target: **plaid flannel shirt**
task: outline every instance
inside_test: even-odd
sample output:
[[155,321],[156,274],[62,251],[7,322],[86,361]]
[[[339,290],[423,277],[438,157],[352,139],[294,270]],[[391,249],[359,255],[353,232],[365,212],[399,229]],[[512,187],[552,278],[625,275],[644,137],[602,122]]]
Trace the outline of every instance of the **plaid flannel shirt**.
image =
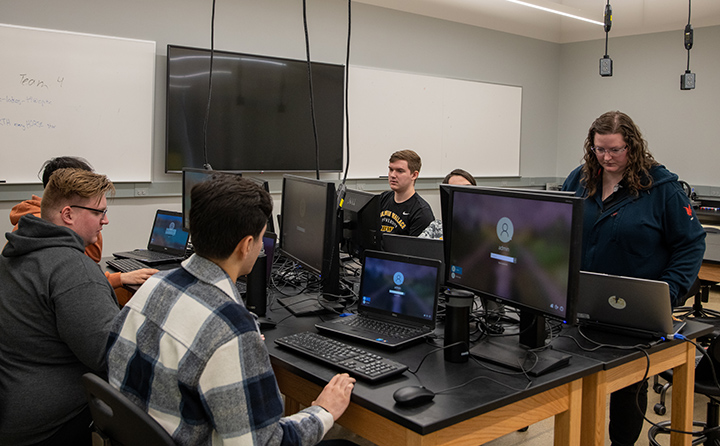
[[283,404],[267,351],[253,317],[245,307],[233,282],[221,268],[207,259],[194,255],[178,269],[154,275],[140,288],[114,321],[108,343],[109,382],[160,423],[180,445],[240,444],[245,445],[310,445],[318,443],[333,424],[333,417],[321,407],[311,406],[292,416],[283,418]]

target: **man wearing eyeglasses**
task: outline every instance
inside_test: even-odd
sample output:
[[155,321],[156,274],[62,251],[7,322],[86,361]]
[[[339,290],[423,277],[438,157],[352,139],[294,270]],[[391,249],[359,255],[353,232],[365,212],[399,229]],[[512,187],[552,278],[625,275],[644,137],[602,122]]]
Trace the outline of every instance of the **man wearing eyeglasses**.
[[28,214],[20,218],[17,231],[6,233],[7,242],[0,256],[0,444],[58,444],[91,445],[89,425],[91,421],[80,377],[89,370],[103,375],[106,366],[104,353],[110,324],[119,309],[113,290],[97,264],[84,253],[85,247],[95,242],[103,226],[108,223],[106,193],[114,193],[114,186],[105,176],[78,169],[60,169],[53,174],[45,189],[40,218]]

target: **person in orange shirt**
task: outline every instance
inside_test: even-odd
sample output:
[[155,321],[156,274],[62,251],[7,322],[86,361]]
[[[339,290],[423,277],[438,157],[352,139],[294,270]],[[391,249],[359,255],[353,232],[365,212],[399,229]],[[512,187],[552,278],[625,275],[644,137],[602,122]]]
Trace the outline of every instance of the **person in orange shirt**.
[[[114,290],[119,303],[123,307],[133,294],[122,285],[140,285],[159,270],[146,268],[126,273],[104,273]],[[50,159],[44,163],[41,169],[43,188],[47,186],[50,176],[57,170],[63,168],[75,168],[93,172],[93,168],[84,160],[78,157],[63,156]],[[13,232],[17,229],[18,222],[23,215],[30,214],[40,217],[41,207],[41,197],[32,194],[31,199],[23,201],[12,208],[10,214],[10,222],[14,225]],[[103,243],[102,234],[98,234],[98,240],[85,248],[85,254],[97,263],[101,260]]]

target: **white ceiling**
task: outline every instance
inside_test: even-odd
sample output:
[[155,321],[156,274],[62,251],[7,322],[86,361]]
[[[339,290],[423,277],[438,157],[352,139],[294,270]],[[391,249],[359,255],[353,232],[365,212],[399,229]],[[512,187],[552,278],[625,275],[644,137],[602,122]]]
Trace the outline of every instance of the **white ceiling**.
[[[564,43],[600,39],[606,37],[602,26],[562,16],[504,0],[354,0],[358,2],[452,21],[558,43]],[[609,0],[612,7],[612,27],[608,36],[613,37],[677,30],[683,30],[688,20],[688,0]],[[607,0],[524,0],[524,1],[602,22]],[[691,23],[693,28],[720,25],[720,0],[692,0]]]

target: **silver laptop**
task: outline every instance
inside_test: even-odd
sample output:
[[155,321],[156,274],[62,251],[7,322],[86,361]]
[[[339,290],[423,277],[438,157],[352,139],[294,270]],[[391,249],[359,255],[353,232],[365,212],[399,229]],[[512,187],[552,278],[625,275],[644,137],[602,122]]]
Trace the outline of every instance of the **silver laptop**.
[[441,261],[431,259],[378,251],[366,250],[364,255],[357,314],[326,321],[315,325],[319,330],[343,335],[393,348],[404,346],[432,334],[435,329]]
[[577,319],[580,326],[589,326],[601,330],[622,333],[648,339],[669,339],[683,328],[685,322],[675,321],[672,317],[671,302],[668,283],[660,281],[580,271],[578,304],[577,305]]

